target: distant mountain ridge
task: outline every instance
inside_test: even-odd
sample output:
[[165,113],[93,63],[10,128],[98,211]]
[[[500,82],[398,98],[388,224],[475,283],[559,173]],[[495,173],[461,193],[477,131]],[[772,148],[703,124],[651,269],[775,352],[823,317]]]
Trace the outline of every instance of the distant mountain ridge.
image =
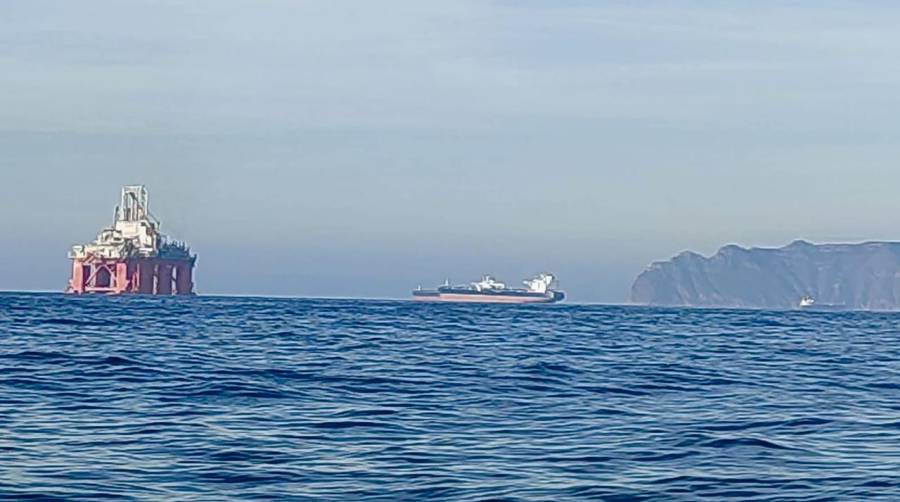
[[735,245],[724,246],[714,256],[704,257],[694,252],[684,252],[667,261],[653,263],[637,277],[632,287],[631,298],[632,303],[651,305],[761,308],[780,309],[796,308],[803,295],[811,295],[818,304],[842,305],[852,309],[869,310],[900,310],[900,242],[870,242],[855,244],[814,244],[800,240],[781,248],[745,248]]

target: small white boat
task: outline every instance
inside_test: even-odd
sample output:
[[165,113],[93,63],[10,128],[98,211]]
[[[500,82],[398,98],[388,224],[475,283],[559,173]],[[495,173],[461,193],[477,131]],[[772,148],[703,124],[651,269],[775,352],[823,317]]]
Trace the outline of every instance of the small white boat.
[[817,303],[815,299],[810,295],[804,295],[801,299],[797,307],[802,310],[821,311],[841,311],[852,310],[845,305],[839,304],[823,304]]

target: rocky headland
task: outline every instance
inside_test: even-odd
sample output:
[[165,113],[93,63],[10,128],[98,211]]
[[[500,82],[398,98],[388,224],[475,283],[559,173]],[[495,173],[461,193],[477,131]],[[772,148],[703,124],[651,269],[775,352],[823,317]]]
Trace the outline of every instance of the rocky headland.
[[796,308],[802,297],[809,295],[820,305],[833,305],[862,310],[900,310],[900,242],[871,242],[856,244],[814,244],[804,241],[797,241],[782,248],[745,248],[735,245],[725,246],[712,256],[705,257],[693,252],[684,252],[667,261],[655,262],[639,275],[632,286],[631,299],[633,303],[646,305],[783,309]]

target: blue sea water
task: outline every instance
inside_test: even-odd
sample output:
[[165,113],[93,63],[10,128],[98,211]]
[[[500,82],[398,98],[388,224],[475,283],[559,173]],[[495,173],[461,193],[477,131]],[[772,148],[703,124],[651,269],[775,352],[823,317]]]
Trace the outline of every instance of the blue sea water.
[[0,294],[0,498],[16,500],[667,500],[900,500],[900,314],[690,310],[568,305],[538,306],[422,304],[394,301],[221,298],[66,297],[61,295]]

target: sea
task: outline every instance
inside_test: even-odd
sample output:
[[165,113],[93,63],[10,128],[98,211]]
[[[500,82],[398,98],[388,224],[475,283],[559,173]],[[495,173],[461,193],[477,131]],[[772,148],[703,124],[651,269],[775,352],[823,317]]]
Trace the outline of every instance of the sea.
[[900,313],[880,313],[679,309],[564,304],[532,305],[421,304],[409,301],[204,297],[78,297],[48,294],[0,294],[0,500],[386,500],[537,501],[594,500],[622,501],[707,500],[900,500]]

